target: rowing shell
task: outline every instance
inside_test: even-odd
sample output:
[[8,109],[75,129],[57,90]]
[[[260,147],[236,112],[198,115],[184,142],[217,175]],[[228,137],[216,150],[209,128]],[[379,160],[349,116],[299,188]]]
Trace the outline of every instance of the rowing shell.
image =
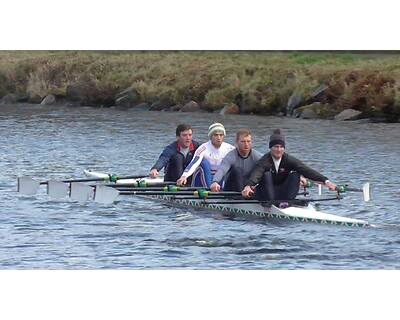
[[322,224],[333,225],[339,225],[353,227],[364,227],[371,226],[367,221],[345,217],[318,211],[310,204],[306,207],[293,206],[282,209],[273,205],[270,207],[265,207],[259,204],[252,203],[246,204],[218,204],[218,200],[208,199],[185,199],[170,195],[148,195],[139,197],[149,198],[187,207],[200,208],[209,210],[222,212],[226,215],[236,217],[252,218],[270,220],[284,220],[296,222],[302,222]]
[[[362,227],[373,226],[365,220],[350,218],[318,211],[309,203],[307,207],[291,206],[287,208],[279,208],[273,205],[269,208],[256,203],[242,204],[229,203],[231,204],[220,204],[217,199],[187,199],[180,197],[176,193],[172,195],[140,195],[140,197],[157,200],[181,206],[197,208],[201,208],[213,211],[218,211],[222,212],[226,215],[269,220],[284,220],[288,221],[312,223],[331,225],[339,225],[353,227]],[[108,174],[86,170],[85,175],[92,177],[102,177]],[[117,181],[118,184],[137,183],[129,178],[130,182],[122,180]],[[153,179],[145,179],[150,181],[163,180],[159,178]]]

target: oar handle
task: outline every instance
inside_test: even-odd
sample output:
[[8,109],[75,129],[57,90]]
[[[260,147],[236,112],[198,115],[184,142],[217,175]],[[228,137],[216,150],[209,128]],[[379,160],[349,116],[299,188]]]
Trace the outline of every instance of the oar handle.
[[336,190],[338,193],[353,192],[362,192],[364,191],[360,188],[356,188],[350,187],[349,188],[347,184],[343,184],[345,185],[337,185]]
[[360,188],[355,188],[347,187],[346,191],[355,192],[362,192],[364,191]]

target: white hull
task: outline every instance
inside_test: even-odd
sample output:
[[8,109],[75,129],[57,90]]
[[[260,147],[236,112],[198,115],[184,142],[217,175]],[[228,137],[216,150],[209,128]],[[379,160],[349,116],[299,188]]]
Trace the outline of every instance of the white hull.
[[324,224],[339,225],[357,227],[365,227],[370,225],[367,221],[345,217],[318,211],[310,204],[306,207],[293,206],[283,209],[281,209],[275,206],[269,207],[263,207],[262,205],[253,203],[245,204],[218,204],[218,200],[207,199],[206,201],[199,199],[186,199],[168,195],[162,196],[149,195],[145,197],[164,201],[170,203],[189,207],[200,208],[215,211],[221,211],[228,215],[237,216],[248,218],[279,220]]

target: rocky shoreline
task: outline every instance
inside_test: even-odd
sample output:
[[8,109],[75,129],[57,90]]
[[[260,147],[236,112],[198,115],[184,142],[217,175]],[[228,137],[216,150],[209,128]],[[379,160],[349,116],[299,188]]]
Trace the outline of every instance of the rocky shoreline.
[[[215,112],[222,115],[231,114],[258,114],[251,112],[246,112],[246,107],[239,102],[226,104],[219,109],[211,110],[196,101],[192,100],[182,105],[172,105],[159,100],[153,101],[141,101],[140,95],[136,89],[131,87],[125,89],[106,101],[99,99],[100,103],[96,105],[92,103],[88,105],[85,96],[85,90],[77,84],[66,88],[67,95],[48,94],[44,98],[38,97],[33,99],[27,95],[7,94],[0,100],[0,110],[2,105],[10,105],[23,103],[32,104],[40,104],[42,105],[75,107],[88,106],[95,108],[115,108],[121,110],[125,110],[132,109],[141,111],[182,112],[197,112],[201,113],[210,112]],[[399,122],[399,118],[388,115],[381,112],[371,113],[367,115],[356,109],[350,108],[340,111],[336,110],[332,105],[318,101],[318,97],[328,88],[325,86],[321,86],[312,97],[307,100],[304,97],[294,94],[289,97],[286,107],[286,112],[278,112],[275,114],[267,114],[271,116],[285,116],[304,119],[323,119],[341,121],[384,122]]]

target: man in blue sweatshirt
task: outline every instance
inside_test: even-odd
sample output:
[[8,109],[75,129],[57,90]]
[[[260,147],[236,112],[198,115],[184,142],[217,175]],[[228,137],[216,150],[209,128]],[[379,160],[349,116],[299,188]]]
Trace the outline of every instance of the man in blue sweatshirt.
[[193,158],[194,153],[200,144],[192,139],[193,131],[191,126],[186,124],[179,124],[176,129],[176,141],[167,146],[163,151],[156,162],[152,167],[150,173],[150,178],[155,178],[159,175],[159,171],[164,167],[164,181],[172,181],[176,182],[181,176],[184,170]]

